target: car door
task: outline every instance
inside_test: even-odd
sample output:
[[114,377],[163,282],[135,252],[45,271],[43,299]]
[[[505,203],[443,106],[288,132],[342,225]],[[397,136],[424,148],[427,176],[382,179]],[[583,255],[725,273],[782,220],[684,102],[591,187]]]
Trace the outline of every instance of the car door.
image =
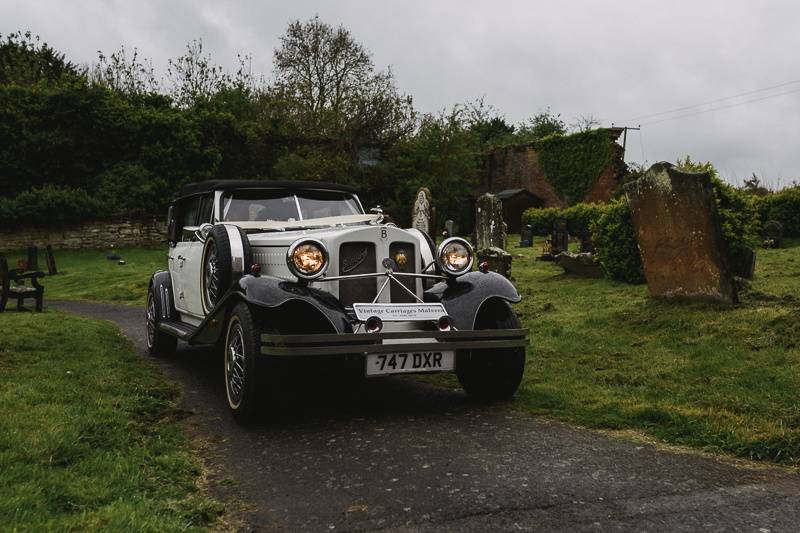
[[176,310],[182,314],[182,318],[186,319],[187,314],[191,315],[190,303],[187,297],[187,291],[191,292],[191,277],[189,273],[192,264],[191,257],[195,242],[194,241],[193,231],[197,226],[201,200],[200,195],[180,200],[176,204],[175,222],[177,226],[175,235],[176,240],[169,256],[169,265],[173,288],[175,296],[174,301]]
[[209,194],[198,197],[197,213],[194,225],[184,230],[185,245],[183,247],[182,275],[183,281],[183,292],[186,312],[196,317],[204,317],[205,315],[201,299],[201,277],[203,273],[202,263],[203,259],[204,242],[197,238],[197,232],[201,224],[212,223],[213,201],[213,195]]

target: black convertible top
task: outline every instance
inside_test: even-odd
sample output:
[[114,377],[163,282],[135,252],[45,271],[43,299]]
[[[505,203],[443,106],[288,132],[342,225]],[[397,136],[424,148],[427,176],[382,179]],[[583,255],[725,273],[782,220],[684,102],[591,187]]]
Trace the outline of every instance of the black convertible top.
[[340,191],[356,194],[357,189],[351,186],[326,182],[288,180],[210,180],[190,184],[182,187],[172,199],[175,200],[186,197],[221,190],[226,191],[240,189],[278,189],[299,190],[306,189]]

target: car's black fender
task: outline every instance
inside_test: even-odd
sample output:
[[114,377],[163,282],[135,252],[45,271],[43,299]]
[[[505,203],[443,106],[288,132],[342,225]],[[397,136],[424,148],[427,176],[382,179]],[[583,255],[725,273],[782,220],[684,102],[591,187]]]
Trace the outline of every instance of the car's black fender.
[[512,303],[518,303],[522,298],[511,282],[501,275],[491,272],[471,272],[457,278],[438,283],[424,293],[424,301],[429,302],[442,302],[455,327],[461,330],[474,330],[475,320],[482,305],[493,298],[497,298]]
[[156,271],[151,278],[150,285],[153,291],[156,312],[160,320],[172,320],[175,314],[171,277],[169,271]]

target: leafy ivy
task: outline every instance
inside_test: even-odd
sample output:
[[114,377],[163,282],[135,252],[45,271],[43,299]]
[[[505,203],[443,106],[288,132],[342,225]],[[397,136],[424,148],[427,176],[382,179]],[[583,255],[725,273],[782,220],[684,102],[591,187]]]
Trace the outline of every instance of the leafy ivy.
[[560,196],[570,205],[583,201],[600,174],[611,160],[613,139],[607,129],[598,129],[566,135],[553,135],[534,142],[532,147],[539,153],[539,162],[549,182]]

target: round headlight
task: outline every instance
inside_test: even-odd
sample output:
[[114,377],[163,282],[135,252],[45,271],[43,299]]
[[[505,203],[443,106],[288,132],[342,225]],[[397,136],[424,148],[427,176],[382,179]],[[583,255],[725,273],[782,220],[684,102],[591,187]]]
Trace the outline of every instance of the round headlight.
[[437,251],[437,262],[440,268],[447,274],[458,276],[470,271],[473,263],[473,253],[472,248],[468,242],[460,238],[454,237],[445,240],[441,243]]
[[309,280],[315,279],[323,275],[328,266],[329,260],[328,251],[322,242],[315,239],[302,239],[292,244],[287,251],[287,264],[291,272],[300,279]]

